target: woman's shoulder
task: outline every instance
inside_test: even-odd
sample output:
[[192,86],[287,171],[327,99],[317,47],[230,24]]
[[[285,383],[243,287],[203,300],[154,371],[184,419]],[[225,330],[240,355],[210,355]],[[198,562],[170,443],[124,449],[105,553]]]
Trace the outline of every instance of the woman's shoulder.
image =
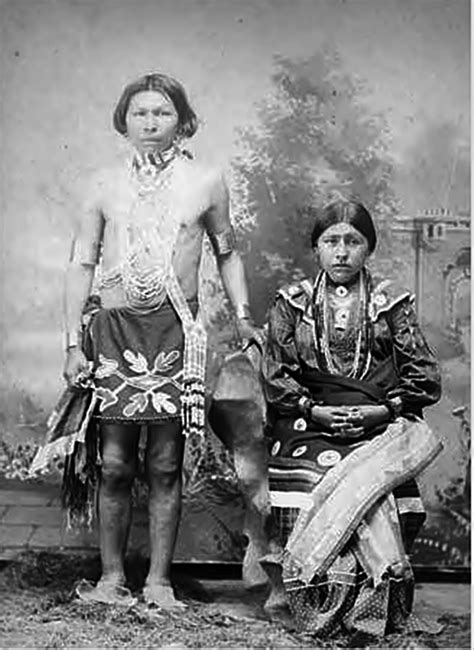
[[370,303],[371,319],[375,321],[382,316],[387,314],[397,307],[403,304],[413,304],[415,299],[414,294],[406,288],[400,286],[388,279],[385,279],[375,283],[371,292]]
[[276,299],[280,298],[290,305],[298,309],[306,309],[307,303],[311,299],[313,291],[313,280],[307,278],[300,281],[286,284],[279,288],[276,293]]

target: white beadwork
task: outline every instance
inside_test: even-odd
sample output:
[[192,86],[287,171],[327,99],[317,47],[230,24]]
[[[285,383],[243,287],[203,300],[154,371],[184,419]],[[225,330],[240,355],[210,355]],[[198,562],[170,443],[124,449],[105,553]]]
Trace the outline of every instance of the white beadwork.
[[158,309],[166,297],[166,285],[179,226],[179,222],[172,207],[171,184],[173,178],[174,162],[179,152],[174,149],[161,163],[168,165],[163,168],[151,163],[145,155],[144,159],[135,158],[130,174],[135,197],[126,223],[121,224],[122,232],[120,240],[122,245],[120,265],[102,274],[99,280],[99,289],[107,289],[122,284],[128,304],[132,307],[144,311]]
[[[321,347],[328,371],[332,374],[340,374],[334,363],[330,349],[329,336],[329,324],[328,303],[326,274],[323,274],[322,280],[319,285],[317,293],[315,297],[317,302],[322,305],[323,325],[321,335]],[[352,378],[356,377],[359,366],[362,349],[363,330],[362,323],[359,322],[358,333],[351,370],[345,376]],[[365,303],[368,299],[365,288],[365,284],[361,275],[359,279],[359,299],[361,303]],[[370,362],[371,356],[369,352],[365,366],[362,373],[362,377],[367,373]]]

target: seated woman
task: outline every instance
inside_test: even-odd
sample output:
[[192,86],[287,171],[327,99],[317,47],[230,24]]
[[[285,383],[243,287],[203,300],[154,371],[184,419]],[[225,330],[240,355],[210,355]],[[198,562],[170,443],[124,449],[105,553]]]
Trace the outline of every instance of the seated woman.
[[435,631],[411,615],[414,587],[413,575],[407,555],[425,515],[414,478],[439,453],[441,446],[422,419],[422,410],[440,399],[440,374],[436,358],[421,332],[409,292],[395,293],[386,281],[375,287],[364,264],[377,245],[373,220],[363,205],[354,201],[337,201],[317,212],[311,241],[320,269],[315,281],[306,280],[280,289],[270,313],[267,349],[263,361],[264,385],[271,415],[270,489],[272,504],[285,549],[281,555],[266,556],[261,562],[268,572],[280,568],[290,609],[300,629],[319,635],[359,632],[379,636],[411,626],[421,631]]

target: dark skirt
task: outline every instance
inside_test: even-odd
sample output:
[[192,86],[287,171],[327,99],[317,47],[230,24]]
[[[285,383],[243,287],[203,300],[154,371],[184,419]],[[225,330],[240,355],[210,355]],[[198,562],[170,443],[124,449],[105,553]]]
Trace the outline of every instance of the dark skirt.
[[[412,614],[414,587],[413,574],[409,569],[403,577],[388,574],[375,589],[371,579],[364,571],[353,552],[349,541],[325,575],[305,585],[287,591],[289,605],[299,629],[317,635],[328,636],[358,632],[378,636],[397,631],[439,632],[438,626],[421,620]],[[315,487],[332,467],[361,444],[318,434],[310,428],[302,418],[284,418],[276,421],[271,437],[269,467],[269,481],[273,515],[279,531],[282,547],[286,545],[299,513]],[[411,480],[394,490],[403,542],[408,554],[425,516],[416,482]]]
[[[148,423],[180,418],[184,338],[182,325],[176,312],[167,300],[159,309],[149,313],[140,313],[129,308],[99,309],[92,317],[85,333],[84,351],[94,365],[94,390],[97,398],[96,419],[120,422]],[[196,305],[190,306],[194,312]]]

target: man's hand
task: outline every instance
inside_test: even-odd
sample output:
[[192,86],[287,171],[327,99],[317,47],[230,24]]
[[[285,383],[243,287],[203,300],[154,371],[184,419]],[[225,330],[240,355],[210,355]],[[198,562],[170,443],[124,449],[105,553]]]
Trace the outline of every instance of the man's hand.
[[249,343],[253,340],[260,342],[262,338],[261,330],[254,325],[253,321],[249,318],[237,318],[236,320],[238,335],[242,345],[242,349],[244,350],[248,347]]
[[69,387],[77,386],[79,381],[81,380],[81,376],[88,375],[90,368],[90,364],[81,349],[77,347],[68,349],[63,375]]

